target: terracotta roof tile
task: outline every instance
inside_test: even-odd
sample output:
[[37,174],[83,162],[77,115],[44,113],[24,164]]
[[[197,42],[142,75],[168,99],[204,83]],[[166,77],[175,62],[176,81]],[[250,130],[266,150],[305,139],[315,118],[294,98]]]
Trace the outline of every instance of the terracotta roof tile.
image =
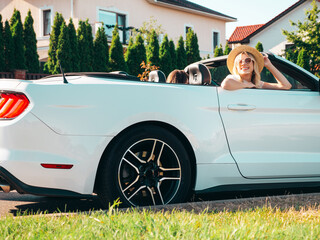
[[233,42],[237,42],[241,41],[251,34],[256,31],[263,26],[265,25],[263,24],[258,24],[256,25],[243,26],[237,27],[236,28],[230,37],[228,41],[229,43]]

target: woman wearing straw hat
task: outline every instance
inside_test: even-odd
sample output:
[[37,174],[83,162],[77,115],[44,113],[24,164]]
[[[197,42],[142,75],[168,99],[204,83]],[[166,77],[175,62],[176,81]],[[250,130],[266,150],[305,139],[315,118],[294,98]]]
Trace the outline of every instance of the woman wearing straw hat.
[[[276,89],[290,89],[291,85],[284,75],[271,63],[267,56],[263,56],[259,51],[252,47],[244,45],[241,45],[232,50],[229,55],[227,61],[227,66],[229,70],[232,75],[228,75],[221,84],[221,88],[229,90],[234,90],[246,88],[253,88]],[[276,79],[277,83],[270,83],[261,81],[260,74],[264,66],[271,72],[275,79]]]

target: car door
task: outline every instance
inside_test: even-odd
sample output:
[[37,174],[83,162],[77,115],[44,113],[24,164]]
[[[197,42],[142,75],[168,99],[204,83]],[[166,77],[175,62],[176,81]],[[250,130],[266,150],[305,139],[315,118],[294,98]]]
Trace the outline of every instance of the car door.
[[237,164],[242,175],[247,178],[265,178],[320,177],[320,99],[319,92],[306,90],[300,91],[288,90],[244,89],[233,91],[224,90],[219,87],[218,92],[220,104],[220,113],[225,129],[231,153]]

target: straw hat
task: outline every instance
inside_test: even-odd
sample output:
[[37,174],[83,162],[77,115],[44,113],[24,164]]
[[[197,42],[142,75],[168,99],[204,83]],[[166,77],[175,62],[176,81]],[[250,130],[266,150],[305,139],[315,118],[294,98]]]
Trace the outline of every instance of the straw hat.
[[255,61],[258,65],[259,71],[260,72],[263,70],[264,66],[264,60],[263,56],[259,51],[252,47],[245,45],[240,45],[232,50],[229,54],[227,60],[227,66],[231,74],[233,74],[233,68],[235,59],[237,55],[243,52],[247,52],[253,55],[255,59]]

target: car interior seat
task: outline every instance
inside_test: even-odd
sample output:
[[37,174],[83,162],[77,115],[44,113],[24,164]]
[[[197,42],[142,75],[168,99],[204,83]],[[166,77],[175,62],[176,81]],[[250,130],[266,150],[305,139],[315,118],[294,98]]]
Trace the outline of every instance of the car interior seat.
[[166,77],[164,73],[160,70],[154,70],[150,72],[149,75],[148,81],[151,82],[159,82],[163,83],[166,82]]
[[204,64],[199,63],[195,63],[187,66],[184,70],[189,76],[189,84],[198,85],[209,85],[211,82],[211,74],[209,70]]

